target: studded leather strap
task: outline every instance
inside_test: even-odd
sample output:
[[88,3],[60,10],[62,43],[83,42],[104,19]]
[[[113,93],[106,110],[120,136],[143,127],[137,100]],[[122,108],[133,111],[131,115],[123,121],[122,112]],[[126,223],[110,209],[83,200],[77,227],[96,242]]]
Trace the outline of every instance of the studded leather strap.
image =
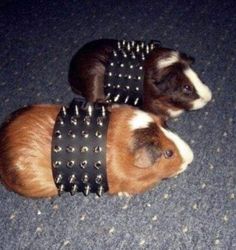
[[146,43],[142,41],[126,41],[118,41],[112,53],[108,63],[106,67],[105,78],[104,92],[105,92],[106,99],[110,102],[133,105],[134,106],[142,106],[143,96],[143,63],[146,57],[155,47],[161,45],[157,42],[152,42]]
[[58,115],[54,128],[52,143],[52,167],[54,180],[60,194],[64,191],[69,192],[73,195],[77,192],[82,192],[87,196],[90,192],[97,193],[100,197],[103,192],[108,191],[108,185],[106,171],[106,137],[109,119],[109,114],[105,107],[101,104],[95,103],[95,104],[86,102],[81,97],[72,101],[69,107],[63,106]]

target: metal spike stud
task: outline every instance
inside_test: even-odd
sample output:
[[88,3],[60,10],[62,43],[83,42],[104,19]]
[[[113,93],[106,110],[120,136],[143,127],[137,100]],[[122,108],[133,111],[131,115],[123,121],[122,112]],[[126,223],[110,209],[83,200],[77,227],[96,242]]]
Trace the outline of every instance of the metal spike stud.
[[116,51],[113,51],[113,56],[116,57],[117,57],[117,55]]
[[91,104],[89,104],[88,107],[88,114],[91,118],[92,114],[93,108]]
[[89,133],[85,131],[82,131],[81,133],[84,138],[88,138],[89,137]]
[[60,146],[56,145],[54,147],[54,152],[57,153],[61,151],[62,149]]
[[95,136],[99,138],[102,138],[102,133],[98,131],[96,131]]
[[84,174],[84,176],[82,178],[82,182],[84,183],[88,183],[89,178],[88,174]]
[[62,179],[62,175],[60,173],[56,178],[55,183],[58,184],[60,183]]
[[89,126],[91,122],[91,118],[89,116],[85,116],[84,121],[87,126]]
[[122,48],[121,47],[121,42],[119,40],[117,43],[118,49]]
[[131,55],[132,59],[136,59],[136,56],[134,52],[132,52]]
[[129,97],[128,95],[125,99],[124,103],[127,103],[129,99]]
[[113,68],[114,65],[113,61],[112,63],[111,61],[110,66],[112,66]]
[[138,43],[136,47],[136,52],[139,52],[140,51],[140,47]]
[[97,120],[97,125],[101,127],[103,126],[103,121],[102,117],[98,117]]
[[74,166],[75,162],[76,161],[70,160],[72,161],[68,161],[66,165],[68,168],[72,168]]
[[112,93],[108,93],[106,97],[107,99],[110,98],[111,94]]
[[67,146],[66,149],[67,152],[71,153],[75,151],[75,148],[71,146]]
[[149,45],[146,45],[146,53],[149,54],[150,50]]
[[140,65],[139,70],[143,70],[143,66],[141,66]]
[[97,170],[98,169],[101,167],[101,161],[97,161],[98,162],[95,162],[94,166]]
[[97,145],[94,149],[94,152],[97,153],[101,152],[102,151],[102,147],[98,146]]
[[120,67],[123,68],[124,66],[123,62],[122,64],[121,62]]
[[130,75],[128,75],[128,79],[131,79],[133,77]]
[[144,48],[144,44],[145,46],[144,42],[141,42],[141,48]]
[[88,152],[89,148],[86,146],[82,146],[80,150],[80,152],[84,153],[87,152]]
[[55,161],[53,164],[54,169],[55,168],[59,168],[57,167],[61,166],[62,162],[60,161]]
[[62,135],[60,130],[58,130],[55,132],[55,136],[60,139],[62,138]]
[[76,126],[77,124],[77,118],[74,116],[72,116],[70,120],[71,124],[72,124]]
[[80,164],[80,166],[83,170],[87,165],[88,164],[87,160],[82,161]]
[[109,83],[108,82],[107,87],[111,87],[111,83]]
[[114,102],[117,102],[119,100],[120,96],[120,94],[116,95],[114,98]]
[[135,90],[138,91],[139,91],[139,87],[136,87]]
[[85,196],[89,196],[88,195],[90,192],[90,186],[88,185],[87,184],[84,188],[84,192],[83,192]]
[[71,184],[75,183],[76,179],[76,177],[74,173],[73,175],[71,175],[69,179],[69,183]]
[[62,106],[62,112],[63,116],[66,116],[67,115],[67,111],[65,106]]
[[79,109],[77,105],[75,105],[75,111],[74,109],[75,115],[75,116],[79,116]]
[[59,124],[62,126],[64,125],[64,122],[62,118],[60,116],[58,119]]
[[106,115],[106,110],[104,106],[102,106],[102,116],[105,117]]
[[129,87],[131,86],[127,85],[125,86],[126,90],[129,90],[131,88]]
[[122,76],[121,72],[120,74],[119,72],[118,77],[121,78]]
[[72,196],[75,195],[78,189],[78,187],[75,183],[72,187],[70,192]]
[[141,76],[138,76],[137,79],[140,80],[141,80]]
[[111,77],[112,76],[112,72],[110,72],[107,74]]
[[100,174],[99,173],[96,177],[95,181],[97,184],[101,184],[102,182],[102,175]]
[[139,98],[136,98],[134,102],[134,105],[137,105],[139,100]]
[[128,41],[127,46],[127,50],[130,51],[131,49],[130,43]]
[[131,46],[134,47],[135,43],[135,41],[131,41]]
[[135,67],[132,65],[129,66],[131,70],[132,69]]
[[127,54],[122,50],[123,57],[126,58],[127,58]]
[[58,193],[60,197],[61,195],[64,191],[64,187],[65,189],[64,184],[61,184],[58,189]]
[[103,186],[99,186],[97,191],[97,195],[100,197],[103,195],[104,191],[104,190]]
[[154,48],[154,44],[152,42],[150,45],[151,50],[155,49]]
[[75,137],[76,139],[76,134],[72,132],[74,131],[70,130],[69,129],[68,136],[69,136],[74,139]]
[[122,40],[122,45],[124,46],[126,42],[125,40]]

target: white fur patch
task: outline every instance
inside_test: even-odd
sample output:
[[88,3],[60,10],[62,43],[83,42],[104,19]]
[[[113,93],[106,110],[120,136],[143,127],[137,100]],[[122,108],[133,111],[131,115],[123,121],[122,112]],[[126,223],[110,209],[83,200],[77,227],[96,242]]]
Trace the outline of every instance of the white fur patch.
[[197,93],[198,94],[200,98],[192,102],[192,108],[193,110],[201,108],[207,104],[211,99],[212,98],[212,94],[209,88],[204,84],[202,82],[199,78],[197,74],[190,68],[188,68],[184,70],[184,73],[186,76],[191,82],[195,88]]
[[162,59],[158,61],[158,68],[161,69],[169,66],[179,61],[179,56],[178,52],[171,52],[169,57]]
[[184,171],[187,167],[193,160],[194,156],[192,151],[188,144],[183,140],[176,134],[168,130],[161,127],[161,129],[166,136],[175,144],[179,152],[181,157],[182,157],[183,162],[180,168],[180,171],[176,174],[178,174]]
[[172,117],[176,117],[183,113],[184,110],[173,110],[169,109],[168,112],[168,114]]
[[149,123],[154,122],[153,118],[147,113],[144,112],[139,110],[136,110],[134,113],[134,115],[129,122],[129,124],[132,130],[143,128],[144,128],[148,127]]

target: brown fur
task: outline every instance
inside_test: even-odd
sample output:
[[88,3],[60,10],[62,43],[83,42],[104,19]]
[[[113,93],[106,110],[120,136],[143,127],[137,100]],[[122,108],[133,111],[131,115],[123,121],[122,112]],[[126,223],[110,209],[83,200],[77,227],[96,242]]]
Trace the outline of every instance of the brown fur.
[[[113,107],[110,119],[107,140],[107,171],[109,187],[109,193],[114,194],[121,192],[126,192],[132,194],[143,192],[157,183],[162,179],[170,177],[177,173],[182,162],[181,158],[175,144],[166,137],[159,128],[162,122],[158,117],[152,116],[155,121],[149,128],[131,131],[128,124],[129,120],[133,117],[135,108],[128,107]],[[0,131],[0,174],[2,183],[9,189],[27,197],[48,197],[57,195],[57,190],[53,179],[51,165],[51,141],[53,128],[56,117],[60,109],[60,106],[52,105],[38,105],[22,109],[14,114],[2,127]],[[155,146],[159,152],[170,148],[175,154],[169,159],[166,159],[162,153],[155,154]],[[153,159],[151,166],[149,160],[149,155]]]

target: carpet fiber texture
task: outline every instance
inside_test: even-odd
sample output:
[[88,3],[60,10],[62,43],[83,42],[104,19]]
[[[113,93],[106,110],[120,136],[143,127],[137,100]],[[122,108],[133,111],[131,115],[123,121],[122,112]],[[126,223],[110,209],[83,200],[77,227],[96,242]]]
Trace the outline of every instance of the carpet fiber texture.
[[195,57],[196,61],[194,68],[213,92],[213,100],[203,109],[183,115],[171,121],[169,125],[192,146],[195,157],[194,161],[185,172],[178,177],[163,182],[151,190],[141,195],[130,197],[110,197],[106,195],[99,199],[91,195],[87,198],[79,194],[73,197],[66,195],[60,198],[40,200],[26,199],[0,186],[0,249],[8,250],[19,249],[154,249],[162,250],[194,249],[205,250],[209,249],[236,250],[236,140],[235,136],[236,100],[235,44],[236,38],[235,16],[236,10],[235,1],[219,0],[197,1],[191,0],[123,1],[99,0],[83,1],[10,0],[0,3],[0,123],[11,112],[25,105],[36,103],[68,103],[74,95],[68,85],[67,74],[70,60],[74,53],[85,43],[98,38],[135,39],[146,40],[153,39],[160,40],[164,46],[180,50]]

